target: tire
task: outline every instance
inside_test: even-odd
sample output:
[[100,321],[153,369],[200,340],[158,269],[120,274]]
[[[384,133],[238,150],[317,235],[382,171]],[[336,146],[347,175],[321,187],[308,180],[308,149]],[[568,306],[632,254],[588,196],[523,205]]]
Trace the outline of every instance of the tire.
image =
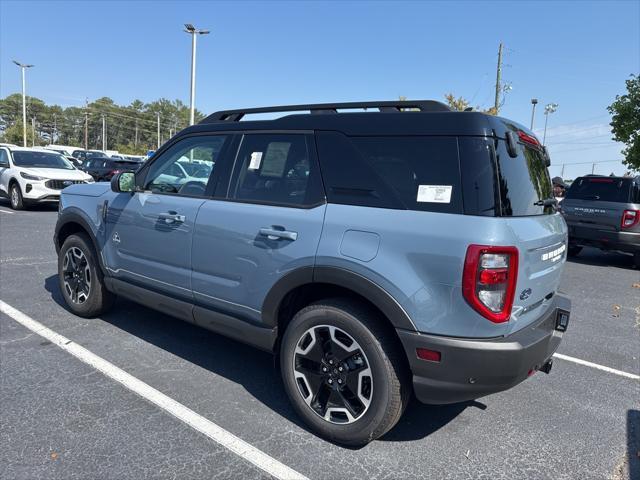
[[576,257],[582,250],[583,248],[584,247],[575,245],[573,246],[570,245],[568,248],[568,256],[572,257]]
[[20,187],[18,183],[14,181],[11,185],[9,191],[9,195],[10,205],[13,210],[24,210],[25,206],[22,194]]
[[640,252],[636,252],[635,254],[634,252],[633,260],[636,267],[636,268],[640,269]]
[[[97,260],[97,256],[95,252],[91,241],[86,234],[79,233],[68,236],[62,245],[58,258],[58,266],[59,286],[68,308],[76,315],[89,318],[97,316],[105,312],[112,306],[115,296],[105,288],[103,274]],[[78,267],[74,268],[74,260]]]
[[[310,428],[320,436],[334,442],[351,446],[361,446],[385,434],[399,421],[409,401],[411,394],[411,380],[405,354],[392,329],[386,325],[378,312],[361,303],[345,298],[321,300],[299,311],[290,322],[283,336],[280,353],[280,364],[285,388],[295,410]],[[332,403],[332,399],[349,398],[350,409],[333,407],[346,407],[346,401],[341,404]],[[322,347],[331,344],[328,354]],[[322,373],[322,368],[330,369],[327,373]],[[337,373],[336,366],[344,369]],[[309,358],[322,358],[319,362]],[[334,363],[328,364],[335,355]]]

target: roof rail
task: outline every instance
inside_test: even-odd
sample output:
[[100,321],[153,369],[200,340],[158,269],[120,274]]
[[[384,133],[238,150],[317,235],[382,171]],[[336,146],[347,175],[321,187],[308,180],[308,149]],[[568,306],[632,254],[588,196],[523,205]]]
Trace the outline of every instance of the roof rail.
[[248,114],[302,111],[308,111],[312,114],[318,114],[337,113],[337,109],[362,109],[377,108],[379,112],[399,112],[406,109],[417,110],[424,112],[448,112],[452,110],[443,103],[432,100],[399,100],[394,101],[351,102],[341,103],[306,104],[243,109],[219,111],[208,116],[198,123],[211,123],[215,122],[228,121],[232,122],[239,121]]

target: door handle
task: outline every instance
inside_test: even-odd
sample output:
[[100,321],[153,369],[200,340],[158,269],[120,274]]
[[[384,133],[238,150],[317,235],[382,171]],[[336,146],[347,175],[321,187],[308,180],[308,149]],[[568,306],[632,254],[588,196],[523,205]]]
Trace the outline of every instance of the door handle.
[[298,233],[293,231],[281,230],[274,228],[262,228],[258,231],[260,235],[265,236],[270,240],[285,239],[293,241],[297,240]]
[[184,215],[180,215],[175,212],[168,212],[164,213],[160,213],[157,217],[161,220],[163,220],[168,224],[179,223],[183,223],[186,219]]

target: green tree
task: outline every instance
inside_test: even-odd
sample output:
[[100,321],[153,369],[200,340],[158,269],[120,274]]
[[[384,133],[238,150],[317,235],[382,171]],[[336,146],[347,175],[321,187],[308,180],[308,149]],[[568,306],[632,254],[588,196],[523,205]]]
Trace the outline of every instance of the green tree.
[[[23,145],[23,134],[22,121],[20,120],[3,131],[0,137],[2,143],[9,143],[21,146]],[[28,124],[26,129],[27,137],[27,145],[30,146],[33,144],[33,135],[30,123]],[[35,145],[40,145],[41,142],[37,139],[36,140]]]
[[640,76],[632,75],[630,79],[626,80],[627,93],[623,95],[617,95],[614,102],[607,108],[612,117],[611,125],[612,129],[613,137],[615,141],[623,142],[626,146],[623,152],[625,158],[622,162],[633,170],[640,170]]

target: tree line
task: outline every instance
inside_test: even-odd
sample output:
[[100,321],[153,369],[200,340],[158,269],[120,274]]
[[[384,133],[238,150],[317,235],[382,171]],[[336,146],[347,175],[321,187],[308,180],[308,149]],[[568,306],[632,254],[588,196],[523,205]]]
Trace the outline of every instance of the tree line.
[[[89,149],[103,149],[103,118],[104,118],[106,149],[128,154],[144,154],[149,150],[155,150],[159,140],[161,144],[189,124],[189,107],[179,100],[170,101],[164,98],[148,103],[136,99],[128,105],[118,105],[110,97],[103,97],[79,107],[73,106],[64,108],[58,105],[48,105],[39,98],[27,96],[26,100],[27,116],[27,139],[28,145],[44,146],[50,144],[58,144],[85,147],[85,140]],[[23,145],[22,94],[16,93],[0,100],[0,142]],[[205,117],[202,113],[196,109],[195,116],[196,122]],[[160,137],[158,140],[158,117],[160,126]]]

